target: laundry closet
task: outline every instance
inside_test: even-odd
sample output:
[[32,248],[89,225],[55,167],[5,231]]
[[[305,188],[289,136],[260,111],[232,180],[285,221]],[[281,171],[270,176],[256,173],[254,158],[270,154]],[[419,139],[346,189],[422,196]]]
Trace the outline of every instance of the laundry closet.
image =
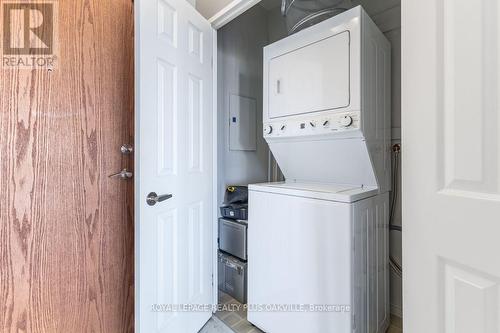
[[[217,31],[217,114],[218,138],[217,149],[218,155],[217,172],[218,176],[217,193],[217,202],[223,207],[220,211],[221,218],[218,223],[218,285],[220,306],[225,310],[225,303],[247,304],[248,268],[248,191],[247,184],[267,182],[278,176],[278,170],[263,136],[262,108],[263,98],[263,48],[269,44],[268,11],[264,7],[257,5]],[[221,319],[230,323],[246,322],[245,312],[241,310],[230,313],[228,318],[222,316],[223,311],[217,313]],[[283,37],[286,32],[283,27],[277,38]],[[238,193],[244,197],[238,198]]]
[[[252,259],[252,237],[252,207],[247,207],[246,186],[254,184],[285,181],[294,183],[291,196],[306,196],[311,187],[301,185],[305,179],[317,185],[313,191],[325,194],[325,201],[332,190],[336,201],[345,192],[352,195],[346,202],[355,202],[379,193],[385,193],[384,204],[376,209],[384,209],[385,218],[375,224],[382,227],[379,253],[372,268],[381,278],[382,289],[374,286],[374,282],[367,281],[364,293],[384,293],[372,307],[383,307],[384,321],[375,324],[369,309],[360,317],[349,320],[351,331],[378,332],[379,326],[386,328],[391,313],[401,316],[401,301],[400,280],[395,272],[389,274],[389,234],[391,238],[391,256],[399,257],[398,240],[401,235],[387,230],[392,206],[389,195],[394,177],[391,171],[393,164],[391,145],[399,141],[399,54],[390,58],[391,46],[399,53],[399,2],[383,1],[367,2],[367,8],[377,15],[372,30],[381,29],[390,40],[380,37],[387,53],[385,58],[366,52],[368,43],[362,47],[365,54],[352,54],[351,43],[364,43],[363,36],[359,38],[339,26],[337,31],[322,32],[316,23],[340,14],[360,3],[348,0],[338,6],[335,12],[323,13],[309,22],[302,22],[296,17],[284,18],[278,1],[262,1],[221,28],[217,32],[217,202],[219,206],[218,241],[218,282],[220,311],[216,315],[236,332],[245,332],[261,319],[247,321],[248,309],[242,307],[237,311],[227,305],[248,303],[248,289]],[[350,135],[349,129],[361,128],[361,116],[357,111],[362,103],[380,104],[382,95],[385,110],[378,116],[367,113],[363,121],[373,123],[373,133]],[[317,34],[325,35],[309,42],[293,41],[290,51],[275,49],[271,45],[313,24]],[[374,73],[360,73],[360,68],[352,65],[357,61],[372,62],[374,71],[385,67],[384,77],[377,80]],[[308,137],[317,134],[317,138],[303,145],[298,141],[287,144],[279,143],[290,134]],[[367,96],[361,96],[354,78],[362,79],[364,74],[375,78],[362,89]],[[288,70],[286,67],[298,62],[295,58],[311,57],[311,65]],[[321,130],[327,136],[338,130],[340,137],[360,139],[348,141],[323,140]],[[262,282],[276,280],[271,274],[279,274],[280,268],[275,271],[258,272],[263,275]],[[287,250],[281,252],[282,260],[274,260],[272,265],[288,265]],[[279,238],[280,229],[269,227],[269,241]],[[279,209],[288,210],[290,201],[269,215],[269,224],[273,223],[272,216],[279,216]],[[323,184],[359,184],[360,190],[349,186],[331,187]],[[327,59],[323,55],[332,49],[341,50]],[[297,75],[311,78],[303,82],[293,80]],[[269,59],[275,59],[282,55],[289,55],[275,62],[270,67]],[[384,142],[380,145],[374,143],[383,137]],[[299,99],[289,98],[298,94],[304,97]],[[279,192],[279,184],[270,191]],[[371,328],[362,323],[371,320]],[[308,261],[313,262],[319,258],[309,257]],[[305,240],[303,246],[314,246]],[[273,152],[269,148],[269,142],[273,142]],[[369,256],[368,249],[360,249]],[[324,285],[325,292],[332,286]],[[333,80],[327,75],[337,75]],[[331,61],[329,65],[320,61]],[[266,302],[273,302],[271,296]],[[266,213],[259,217],[265,219]]]

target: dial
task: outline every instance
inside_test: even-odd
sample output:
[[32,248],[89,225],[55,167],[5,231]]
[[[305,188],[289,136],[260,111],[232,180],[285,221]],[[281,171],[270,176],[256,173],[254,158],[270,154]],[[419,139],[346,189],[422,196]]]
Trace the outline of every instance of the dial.
[[315,128],[316,126],[316,122],[314,121],[310,121],[309,123],[312,128]]
[[353,124],[353,120],[351,116],[345,116],[340,119],[340,125],[344,127],[348,127]]
[[273,131],[273,127],[271,125],[268,125],[264,126],[264,133],[267,134],[271,134]]
[[322,124],[324,128],[325,126],[325,128],[329,127],[330,123],[330,121],[328,120],[324,120]]
[[284,125],[283,123],[280,128],[280,129],[282,132],[285,131],[286,127],[285,123]]

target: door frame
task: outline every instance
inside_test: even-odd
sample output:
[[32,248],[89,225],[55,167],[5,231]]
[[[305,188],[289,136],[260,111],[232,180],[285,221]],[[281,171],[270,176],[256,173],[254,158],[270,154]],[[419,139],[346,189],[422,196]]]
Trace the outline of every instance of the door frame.
[[212,99],[213,103],[212,109],[214,114],[212,118],[213,124],[213,148],[213,206],[212,229],[212,254],[213,260],[212,283],[212,302],[213,308],[212,313],[216,312],[215,308],[218,304],[218,205],[218,144],[218,122],[217,111],[218,99],[217,101],[218,90],[217,81],[218,83],[217,70],[217,47],[218,43],[217,38],[217,29],[214,28],[213,33],[212,63],[213,93]]
[[252,7],[260,2],[262,0],[234,0],[224,7],[218,12],[208,19],[209,22],[216,31],[231,21],[245,12]]

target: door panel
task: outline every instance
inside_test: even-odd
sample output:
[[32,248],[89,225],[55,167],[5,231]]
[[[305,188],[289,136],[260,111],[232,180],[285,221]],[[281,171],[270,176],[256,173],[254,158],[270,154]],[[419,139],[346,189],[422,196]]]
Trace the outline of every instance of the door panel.
[[[408,1],[403,5],[403,169],[403,212],[404,308],[405,332],[497,332],[500,326],[500,267],[498,263],[500,224],[500,159],[499,64],[500,28],[498,24],[500,9],[497,1],[485,0],[472,2],[461,0],[427,0],[418,4]],[[426,12],[416,13],[417,8],[426,8]]]
[[0,69],[0,332],[132,332],[134,328],[133,291],[134,284],[133,267],[133,183],[107,178],[111,174],[133,165],[132,156],[121,156],[120,146],[125,143],[133,144],[133,9],[130,0],[73,0],[58,2],[59,56],[55,70]]
[[[136,62],[137,102],[138,174],[136,179],[137,219],[136,257],[138,261],[136,280],[138,281],[136,312],[138,316],[137,328],[144,332],[197,332],[211,316],[211,308],[200,311],[178,311],[174,307],[192,304],[212,305],[212,281],[213,165],[212,63],[213,31],[209,23],[197,13],[189,3],[183,0],[136,1],[138,45]],[[172,198],[152,206],[147,205],[146,198],[152,192],[159,194],[173,194]]]

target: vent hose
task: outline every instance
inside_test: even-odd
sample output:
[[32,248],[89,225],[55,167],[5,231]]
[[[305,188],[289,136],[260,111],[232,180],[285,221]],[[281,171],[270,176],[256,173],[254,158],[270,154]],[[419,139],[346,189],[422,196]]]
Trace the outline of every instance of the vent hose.
[[303,29],[318,23],[324,20],[334,16],[346,10],[346,8],[338,7],[344,0],[282,0],[281,9],[281,14],[285,17],[288,34],[290,35]]

